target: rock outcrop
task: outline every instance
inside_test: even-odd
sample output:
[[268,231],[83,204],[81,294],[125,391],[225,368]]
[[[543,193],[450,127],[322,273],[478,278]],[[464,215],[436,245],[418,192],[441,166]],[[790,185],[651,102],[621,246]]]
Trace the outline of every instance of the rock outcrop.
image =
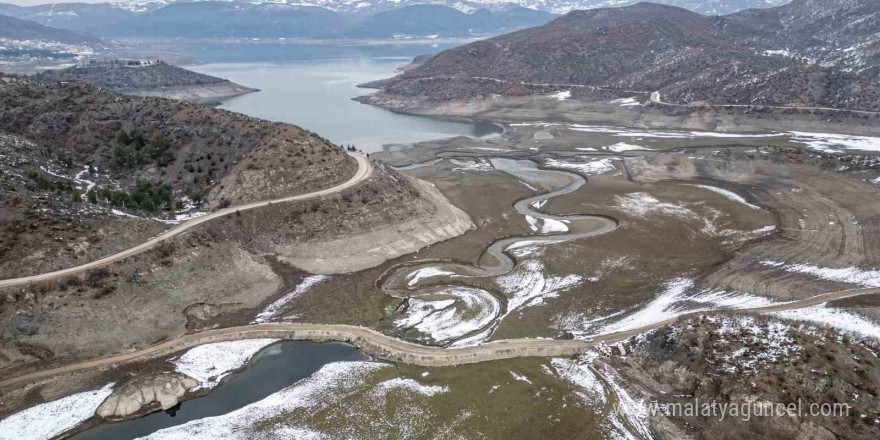
[[177,373],[170,373],[161,375],[136,379],[115,390],[113,394],[103,402],[97,411],[97,415],[105,419],[116,419],[128,417],[156,404],[163,410],[171,408],[178,404],[181,397],[185,395],[187,391],[198,386],[198,381],[185,375]]

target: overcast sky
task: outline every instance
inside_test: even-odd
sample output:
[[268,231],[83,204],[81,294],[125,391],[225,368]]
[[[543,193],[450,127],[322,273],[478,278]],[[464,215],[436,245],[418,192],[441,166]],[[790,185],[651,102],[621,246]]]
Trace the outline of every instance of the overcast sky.
[[9,3],[22,6],[28,6],[44,4],[57,3],[100,3],[111,2],[107,0],[54,0],[56,1],[48,0],[0,0],[0,3]]

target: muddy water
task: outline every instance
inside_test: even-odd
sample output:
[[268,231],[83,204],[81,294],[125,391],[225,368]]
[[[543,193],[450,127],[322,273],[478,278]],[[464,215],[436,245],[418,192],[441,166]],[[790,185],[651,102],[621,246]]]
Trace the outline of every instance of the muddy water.
[[[539,169],[533,161],[496,158],[490,160],[495,169],[509,174],[548,191],[542,194],[517,201],[514,206],[517,212],[525,217],[540,232],[524,237],[510,237],[493,242],[475,264],[452,262],[439,262],[409,263],[390,272],[383,282],[383,290],[389,295],[407,299],[404,308],[398,315],[403,328],[430,327],[434,329],[429,337],[420,334],[415,338],[421,342],[444,345],[464,345],[481,341],[490,335],[506,312],[506,299],[503,294],[472,286],[468,279],[497,277],[513,271],[517,263],[509,254],[510,250],[522,246],[545,245],[590,237],[610,232],[618,228],[618,221],[607,217],[591,215],[555,215],[539,210],[547,200],[576,191],[587,183],[584,177],[571,172]],[[449,325],[450,320],[458,325]],[[495,316],[486,316],[488,312]]]
[[366,360],[370,358],[351,345],[339,343],[318,343],[302,341],[285,341],[264,348],[253,357],[243,371],[227,378],[207,396],[183,403],[174,411],[152,413],[145,417],[114,424],[101,426],[71,437],[76,440],[127,440],[145,436],[164,428],[180,425],[190,421],[225,414],[260,400],[303,379],[308,377],[325,365],[332,362]]

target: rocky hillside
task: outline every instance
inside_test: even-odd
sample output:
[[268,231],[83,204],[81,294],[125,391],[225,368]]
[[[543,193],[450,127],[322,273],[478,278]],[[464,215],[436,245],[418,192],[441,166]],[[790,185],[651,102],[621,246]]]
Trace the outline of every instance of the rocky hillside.
[[173,98],[180,94],[188,92],[195,95],[203,94],[205,99],[215,99],[249,93],[257,90],[233,83],[225,79],[199,73],[160,62],[148,65],[130,65],[126,62],[90,65],[82,67],[75,66],[67,69],[46,71],[36,75],[37,80],[44,82],[60,81],[67,82],[82,82],[94,85],[102,90],[130,94],[160,96]]
[[[745,439],[752,438],[805,439],[871,439],[880,436],[880,403],[875,385],[880,378],[880,359],[876,356],[877,341],[870,338],[861,339],[813,324],[787,321],[759,316],[701,316],[687,319],[643,336],[629,356],[615,359],[614,363],[634,387],[639,389],[680,427],[703,438]],[[696,398],[702,404],[717,404],[716,413],[687,414],[673,406],[693,404]],[[774,416],[758,415],[759,406],[778,405],[801,405],[801,410]],[[835,405],[847,404],[838,414],[830,415]],[[827,405],[828,414],[821,414],[822,405]],[[731,411],[737,405],[738,416]],[[751,411],[747,418],[743,409]],[[815,415],[810,408],[816,404]],[[727,409],[721,418],[722,407]]]
[[346,180],[354,174],[357,164],[343,150],[315,134],[291,125],[269,122],[193,104],[157,98],[137,98],[105,92],[83,83],[38,82],[24,77],[0,76],[0,206],[0,272],[4,278],[64,267],[117,252],[152,237],[178,220],[221,206],[268,199],[323,189]]
[[[822,106],[857,109],[880,109],[880,83],[875,72],[880,33],[880,4],[872,0],[797,0],[790,4],[772,9],[752,10],[726,16],[704,16],[679,8],[643,2],[630,7],[574,11],[543,26],[517,32],[442,52],[420,67],[382,84],[387,95],[424,96],[440,100],[495,94],[529,94],[529,87],[552,85],[560,87],[573,85],[642,92],[659,91],[664,102],[812,106]],[[453,82],[441,88],[437,82]]]
[[[225,202],[207,197],[219,181],[244,173],[251,176],[248,181],[239,183],[236,194],[253,201],[272,197],[264,192],[263,178],[273,180],[275,191],[291,195],[329,186],[345,180],[355,172],[356,164],[341,149],[315,134],[291,125],[264,121],[225,111],[160,98],[133,98],[101,91],[90,85],[79,83],[40,82],[22,77],[4,76],[0,82],[0,131],[21,136],[51,150],[54,156],[61,157],[79,167],[88,166],[110,175],[120,188],[129,188],[141,180],[171,186],[178,199],[186,196],[191,200],[202,200],[217,205]],[[283,175],[278,175],[274,167],[279,161],[292,164]],[[263,177],[257,180],[255,172]]]

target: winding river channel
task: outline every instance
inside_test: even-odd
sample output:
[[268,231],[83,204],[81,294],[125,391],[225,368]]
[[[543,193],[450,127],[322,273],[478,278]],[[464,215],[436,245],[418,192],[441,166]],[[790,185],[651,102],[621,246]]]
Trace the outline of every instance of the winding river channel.
[[590,215],[556,215],[540,210],[549,200],[578,190],[588,182],[579,174],[558,170],[539,169],[533,161],[493,158],[491,162],[493,167],[538,187],[551,188],[548,192],[517,201],[514,205],[515,210],[526,219],[536,233],[532,235],[508,237],[495,241],[488,246],[476,264],[442,261],[410,262],[389,271],[382,282],[382,289],[388,294],[404,300],[398,311],[397,324],[403,331],[402,336],[407,337],[406,330],[417,329],[407,338],[434,345],[461,346],[485,342],[511,308],[505,295],[475,285],[474,279],[498,277],[509,273],[516,268],[517,261],[511,254],[512,250],[535,246],[541,246],[600,235],[613,231],[619,226],[618,220],[604,216]]
[[[514,202],[515,211],[525,219],[533,233],[528,235],[505,237],[488,244],[476,262],[424,260],[410,261],[392,268],[379,281],[384,293],[400,299],[400,304],[392,316],[397,338],[426,345],[477,350],[486,346],[472,347],[489,340],[507,315],[514,310],[513,299],[498,287],[497,279],[517,271],[521,264],[516,255],[535,248],[606,234],[619,228],[619,221],[613,218],[587,214],[559,215],[542,210],[549,200],[589,187],[586,178],[574,172],[539,168],[534,161],[499,158],[491,158],[492,168],[510,175],[543,192]],[[354,102],[350,98],[369,92],[355,87],[359,83],[389,76],[403,61],[399,59],[358,61],[338,60],[267,64],[248,59],[252,64],[210,64],[197,67],[199,71],[228,78],[264,91],[222,102],[220,107],[259,117],[300,124],[342,144],[352,143],[366,151],[377,151],[389,143],[405,143],[461,135],[478,137],[498,135],[498,128],[492,125],[434,119],[400,114]],[[258,401],[311,375],[328,363],[369,359],[367,355],[350,344],[288,341],[268,346],[255,355],[243,370],[231,376],[204,397],[185,402],[173,411],[154,413],[142,418],[97,427],[71,437],[77,440],[122,440],[142,437],[162,429],[209,417],[225,414]],[[538,341],[573,346],[585,341]],[[448,159],[436,159],[425,164],[432,165]]]

